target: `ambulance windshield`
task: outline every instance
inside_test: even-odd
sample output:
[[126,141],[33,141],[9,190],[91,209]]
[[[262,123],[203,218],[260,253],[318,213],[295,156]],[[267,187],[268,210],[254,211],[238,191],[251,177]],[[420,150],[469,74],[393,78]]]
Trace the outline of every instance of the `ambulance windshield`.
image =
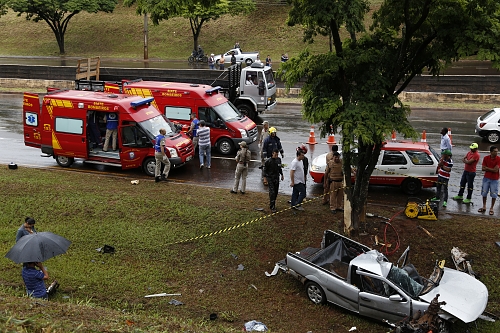
[[138,123],[140,127],[141,127],[147,132],[151,139],[155,138],[155,136],[159,134],[159,130],[163,128],[166,130],[166,135],[171,136],[175,134],[175,131],[171,122],[167,120],[161,115],[155,117]]
[[224,103],[213,107],[214,110],[224,122],[235,120],[239,120],[243,117],[241,113],[234,107],[234,105],[228,102]]

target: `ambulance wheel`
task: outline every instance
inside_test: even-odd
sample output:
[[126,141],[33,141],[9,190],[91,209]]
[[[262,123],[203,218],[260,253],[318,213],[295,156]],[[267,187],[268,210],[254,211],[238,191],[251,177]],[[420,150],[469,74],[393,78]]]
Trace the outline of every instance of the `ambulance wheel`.
[[56,156],[56,162],[57,162],[59,166],[64,167],[69,167],[73,164],[74,160],[74,158],[70,157],[60,156]]
[[231,140],[226,138],[223,138],[219,140],[217,144],[217,148],[220,153],[224,155],[230,155],[234,148]]
[[143,163],[143,171],[144,171],[146,175],[153,177],[155,176],[156,161],[154,157],[149,157],[145,159]]
[[419,193],[422,187],[422,185],[421,181],[415,178],[407,178],[402,184],[401,186],[404,192],[409,195],[415,195]]

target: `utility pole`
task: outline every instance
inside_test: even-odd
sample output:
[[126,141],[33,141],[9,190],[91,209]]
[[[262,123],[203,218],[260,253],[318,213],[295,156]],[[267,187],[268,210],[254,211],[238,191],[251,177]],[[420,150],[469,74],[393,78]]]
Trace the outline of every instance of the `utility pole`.
[[144,60],[148,60],[148,16],[146,12],[144,15]]

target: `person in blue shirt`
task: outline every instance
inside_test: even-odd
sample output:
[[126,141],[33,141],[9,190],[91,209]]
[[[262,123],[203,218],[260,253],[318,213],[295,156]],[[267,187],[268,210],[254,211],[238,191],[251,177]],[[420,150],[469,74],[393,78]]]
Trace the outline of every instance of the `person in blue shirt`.
[[191,115],[191,122],[190,127],[188,131],[188,135],[191,136],[193,145],[194,152],[195,151],[198,144],[198,139],[199,141],[198,135],[199,121],[196,117],[196,114],[192,112]]
[[[155,159],[156,163],[155,174],[155,182],[159,182],[161,180],[166,180],[168,176],[170,169],[171,165],[169,159],[167,155],[167,151],[165,141],[166,130],[163,128],[159,130],[160,134],[156,136],[154,150],[155,148]],[[161,164],[164,164],[163,172],[160,177],[161,169]]]
[[47,290],[45,284],[45,280],[49,280],[49,276],[47,272],[42,263],[38,262],[38,263],[31,262],[23,264],[22,275],[26,288],[28,295],[35,298],[42,298],[47,299],[48,297]]
[[26,216],[25,221],[18,230],[16,236],[16,243],[22,237],[33,233],[36,232],[35,227],[34,228],[35,221],[34,219],[30,217],[27,217]]
[[117,151],[117,142],[118,130],[117,132],[118,124],[118,115],[115,113],[107,113],[106,116],[106,133],[105,140],[103,148],[103,151],[108,151],[109,141],[112,136],[112,147],[113,151]]

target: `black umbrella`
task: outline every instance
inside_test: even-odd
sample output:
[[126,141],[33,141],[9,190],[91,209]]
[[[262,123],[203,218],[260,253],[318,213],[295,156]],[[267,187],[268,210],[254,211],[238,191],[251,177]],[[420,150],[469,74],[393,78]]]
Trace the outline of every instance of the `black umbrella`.
[[35,262],[43,262],[53,257],[66,252],[71,243],[68,239],[50,232],[39,232],[21,237],[17,243],[13,246],[5,256],[6,258],[10,259],[16,263]]

